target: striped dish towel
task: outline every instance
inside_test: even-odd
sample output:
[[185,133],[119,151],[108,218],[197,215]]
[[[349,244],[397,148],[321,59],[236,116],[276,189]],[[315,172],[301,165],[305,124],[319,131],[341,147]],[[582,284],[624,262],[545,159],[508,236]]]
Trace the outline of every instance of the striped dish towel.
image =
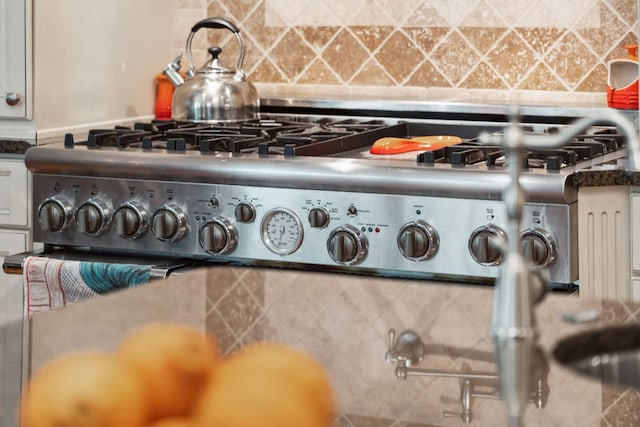
[[24,311],[26,316],[30,316],[32,313],[60,308],[68,304],[84,301],[115,290],[133,287],[149,282],[152,265],[144,265],[109,263],[62,260],[40,257],[28,257],[24,262],[23,273],[25,298]]

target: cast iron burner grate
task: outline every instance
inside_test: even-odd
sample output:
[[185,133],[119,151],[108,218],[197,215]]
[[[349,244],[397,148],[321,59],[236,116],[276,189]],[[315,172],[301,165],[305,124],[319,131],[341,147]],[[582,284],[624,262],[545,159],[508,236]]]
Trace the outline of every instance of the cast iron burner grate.
[[[381,120],[360,121],[352,119],[337,121],[326,118],[313,121],[262,119],[234,123],[204,124],[174,121],[153,121],[145,123],[136,123],[131,127],[118,126],[113,129],[100,129],[90,130],[86,142],[76,142],[71,134],[65,135],[65,148],[73,148],[77,145],[85,145],[90,149],[98,149],[104,147],[114,147],[120,149],[165,150],[169,152],[182,152],[190,150],[197,150],[201,152],[219,152],[294,155],[328,155],[369,144],[376,138],[375,131],[393,128]],[[360,134],[368,136],[352,140]],[[384,130],[381,136],[387,136]]]
[[[524,154],[524,168],[545,168],[549,170],[559,170],[564,167],[574,165],[580,161],[592,159],[621,149],[624,144],[624,137],[616,132],[615,128],[608,128],[588,135],[579,135],[572,139],[570,143],[559,149],[538,150],[528,151]],[[418,163],[432,166],[438,163],[450,164],[454,166],[461,166],[477,164],[486,164],[488,168],[502,167],[506,166],[506,157],[501,146],[480,144],[477,139],[472,139],[460,144],[418,154],[417,159]]]

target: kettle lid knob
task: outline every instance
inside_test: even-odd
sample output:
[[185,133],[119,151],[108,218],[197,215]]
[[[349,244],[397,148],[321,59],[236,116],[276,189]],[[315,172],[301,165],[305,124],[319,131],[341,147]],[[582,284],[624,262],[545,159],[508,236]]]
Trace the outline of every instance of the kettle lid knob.
[[212,56],[212,60],[217,60],[222,51],[222,50],[220,47],[216,46],[214,47],[212,47],[208,48],[208,53]]

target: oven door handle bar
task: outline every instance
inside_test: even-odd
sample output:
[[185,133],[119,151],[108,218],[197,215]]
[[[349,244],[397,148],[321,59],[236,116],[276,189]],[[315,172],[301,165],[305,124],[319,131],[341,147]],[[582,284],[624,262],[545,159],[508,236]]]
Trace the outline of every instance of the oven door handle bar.
[[[38,256],[47,257],[52,253],[49,247],[45,245],[45,248],[16,254],[8,255],[4,257],[3,265],[2,266],[4,273],[15,275],[22,275],[24,271],[24,264],[27,258],[31,256]],[[150,279],[166,279],[169,275],[175,271],[189,266],[195,263],[193,260],[177,259],[166,263],[160,264],[152,265],[150,271]],[[107,259],[101,262],[112,262]]]

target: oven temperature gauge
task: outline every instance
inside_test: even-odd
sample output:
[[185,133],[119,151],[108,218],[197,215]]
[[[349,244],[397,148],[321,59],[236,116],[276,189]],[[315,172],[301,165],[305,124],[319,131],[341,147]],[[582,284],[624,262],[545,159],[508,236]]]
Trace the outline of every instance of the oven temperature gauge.
[[295,252],[301,245],[303,238],[303,227],[300,219],[293,211],[283,208],[278,208],[270,211],[265,215],[261,225],[262,239],[267,248],[273,252],[280,255],[286,255]]

